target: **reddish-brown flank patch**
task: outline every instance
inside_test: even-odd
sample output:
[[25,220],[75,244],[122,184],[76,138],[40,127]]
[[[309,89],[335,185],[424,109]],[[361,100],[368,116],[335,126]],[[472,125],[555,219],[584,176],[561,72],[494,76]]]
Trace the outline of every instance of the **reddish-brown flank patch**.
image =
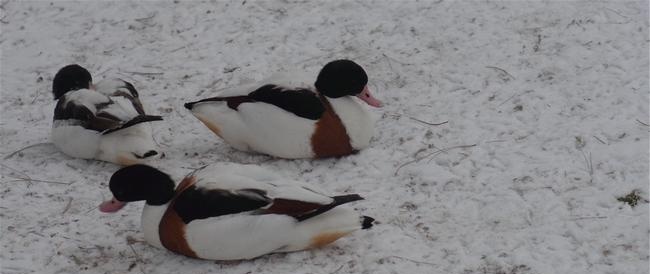
[[223,138],[221,135],[220,130],[218,126],[212,123],[207,119],[202,118],[200,115],[195,116],[203,123],[214,133],[220,137]]
[[191,176],[182,180],[177,187],[174,196],[162,218],[159,227],[159,235],[162,245],[169,250],[190,257],[199,258],[189,245],[185,236],[185,224],[177,213],[173,208],[176,199],[180,193],[195,183],[195,178]]
[[327,232],[318,234],[311,239],[310,248],[319,248],[333,242],[342,237],[348,234],[350,232],[346,232],[338,231],[336,232]]
[[128,157],[124,156],[118,156],[117,159],[117,163],[123,166],[128,166],[138,164],[139,162],[133,158]]
[[316,124],[315,130],[311,138],[312,150],[317,158],[341,156],[351,154],[353,149],[350,143],[350,138],[339,116],[334,111],[331,105],[327,99],[321,95],[320,97],[325,107],[325,111]]

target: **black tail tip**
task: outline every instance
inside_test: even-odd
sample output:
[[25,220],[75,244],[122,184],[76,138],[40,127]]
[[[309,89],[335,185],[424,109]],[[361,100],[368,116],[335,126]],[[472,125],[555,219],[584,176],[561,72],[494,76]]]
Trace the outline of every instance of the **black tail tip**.
[[139,159],[143,159],[148,158],[153,156],[158,155],[158,152],[154,150],[151,150],[141,155],[134,154],[135,157]]
[[158,153],[158,152],[154,150],[151,150],[147,152],[142,156],[145,158],[157,155]]
[[191,103],[185,103],[184,106],[186,109],[190,110],[192,109],[194,104],[196,103],[192,102],[189,102]]
[[368,229],[372,227],[374,225],[375,219],[371,217],[366,216],[362,216],[362,229]]

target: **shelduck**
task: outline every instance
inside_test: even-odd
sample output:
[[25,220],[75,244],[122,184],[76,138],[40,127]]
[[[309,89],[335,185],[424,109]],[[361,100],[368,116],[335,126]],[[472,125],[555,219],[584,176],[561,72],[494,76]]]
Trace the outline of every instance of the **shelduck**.
[[148,122],[163,120],[160,116],[147,115],[140,101],[138,93],[132,84],[120,79],[107,79],[93,85],[91,74],[84,68],[75,64],[62,67],[54,77],[52,91],[57,102],[54,112],[54,118],[51,136],[54,145],[67,155],[78,158],[95,159],[126,165],[135,164],[159,154],[152,134],[152,130]]
[[329,196],[302,183],[286,179],[275,173],[257,166],[228,163],[216,163],[197,170],[187,176],[174,189],[174,183],[170,176],[155,168],[145,165],[134,165],[123,168],[114,173],[110,179],[109,186],[114,198],[101,204],[99,208],[103,212],[117,212],[128,202],[145,201],[141,222],[145,240],[152,245],[190,257],[213,260],[232,260],[249,259],[271,253],[296,251],[324,246],[356,230],[371,228],[375,219],[360,214],[344,204],[363,199],[357,194]]
[[295,75],[288,75],[282,78],[266,80],[261,83],[229,90],[219,96],[188,103],[184,106],[214,133],[239,150],[258,152],[282,158],[317,158],[339,156],[351,154],[368,146],[374,130],[374,120],[367,109],[360,101],[374,107],[379,107],[383,104],[371,94],[367,86],[368,76],[361,66],[351,60],[336,60],[325,65],[321,70],[313,86]]

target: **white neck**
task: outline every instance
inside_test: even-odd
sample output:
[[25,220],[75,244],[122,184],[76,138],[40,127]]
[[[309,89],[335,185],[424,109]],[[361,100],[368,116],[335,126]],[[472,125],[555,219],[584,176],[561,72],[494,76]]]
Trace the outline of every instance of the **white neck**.
[[157,206],[145,205],[142,212],[141,223],[142,228],[144,235],[145,240],[152,245],[160,248],[164,248],[160,240],[159,233],[159,225],[162,218],[168,206],[168,203],[163,205]]

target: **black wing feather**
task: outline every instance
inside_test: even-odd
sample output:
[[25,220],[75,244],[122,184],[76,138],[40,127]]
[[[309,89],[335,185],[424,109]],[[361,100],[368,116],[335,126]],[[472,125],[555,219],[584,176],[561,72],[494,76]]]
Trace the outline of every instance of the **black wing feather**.
[[[234,191],[215,189],[208,190],[191,186],[186,189],[175,199],[173,208],[186,224],[194,220],[201,219],[245,212],[254,212],[258,214],[280,214],[294,217],[298,221],[302,221],[319,215],[339,205],[363,199],[360,195],[354,194],[337,196],[331,197],[335,200],[331,204],[320,205],[302,201],[282,199],[273,199],[268,197],[265,191],[257,189],[242,189]],[[276,203],[281,204],[278,209]]]
[[191,186],[182,192],[175,200],[173,208],[186,224],[194,220],[243,212],[256,210],[266,206],[271,203],[271,199],[265,196],[261,195],[259,191],[252,192],[248,194],[244,194],[245,190],[238,190],[239,195],[230,191],[217,189],[212,190],[208,190]]
[[237,110],[240,104],[248,102],[262,102],[271,104],[276,106],[303,118],[314,120],[320,119],[325,110],[324,105],[315,93],[308,89],[285,89],[276,85],[265,85],[246,95],[241,96],[219,97],[214,97],[184,104],[187,109],[192,109],[195,104],[204,102],[217,101],[225,101],[230,108]]
[[[140,115],[135,117],[128,121],[124,121],[114,116],[104,112],[96,114],[85,106],[81,104],[77,104],[73,101],[68,102],[65,98],[61,98],[57,103],[54,113],[54,120],[75,120],[84,128],[100,132],[103,134],[107,134],[112,132],[130,127],[137,124],[145,122],[162,120],[162,116],[144,115]],[[102,103],[96,107],[99,109],[102,108]],[[110,103],[104,103],[103,105],[110,104]]]
[[306,89],[295,89],[287,90],[275,85],[265,85],[250,93],[248,97],[256,101],[272,104],[278,107],[297,115],[297,116],[313,120],[319,120],[325,110],[326,109],[316,94],[310,90]]

